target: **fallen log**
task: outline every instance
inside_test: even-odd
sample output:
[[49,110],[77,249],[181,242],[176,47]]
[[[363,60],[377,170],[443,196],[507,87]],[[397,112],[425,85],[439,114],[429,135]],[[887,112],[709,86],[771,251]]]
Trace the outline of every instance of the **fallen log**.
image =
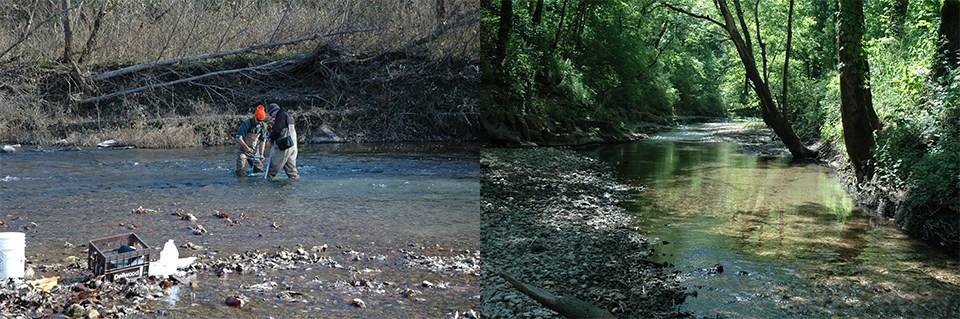
[[513,278],[503,273],[499,273],[499,276],[509,282],[513,287],[534,299],[542,305],[554,311],[567,318],[589,318],[612,319],[618,318],[607,311],[592,304],[570,296],[558,296],[540,288],[520,282]]
[[152,68],[186,62],[215,58],[244,53],[256,50],[294,44],[321,38],[329,37],[346,34],[370,31],[376,29],[365,29],[358,30],[335,32],[322,35],[317,33],[294,39],[262,44],[234,50],[210,53],[180,58],[174,58],[142,64],[134,65],[119,69],[102,73],[88,77],[88,81],[98,81],[117,76]]
[[168,82],[154,84],[135,88],[109,94],[101,96],[84,99],[79,101],[79,104],[86,105],[98,103],[110,100],[126,95],[153,89],[182,83],[194,81],[209,77],[256,70],[269,68],[278,67],[284,64],[294,63],[288,60],[280,60],[257,66],[237,69],[226,70],[208,73],[196,76]]

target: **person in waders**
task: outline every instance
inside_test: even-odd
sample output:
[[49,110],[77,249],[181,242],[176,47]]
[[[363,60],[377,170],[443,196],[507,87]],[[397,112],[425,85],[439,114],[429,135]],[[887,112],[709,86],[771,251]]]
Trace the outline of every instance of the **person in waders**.
[[268,126],[265,122],[266,117],[266,113],[263,105],[258,105],[253,117],[243,120],[240,124],[235,135],[237,156],[236,154],[236,176],[247,176],[247,167],[248,163],[252,165],[254,173],[260,173],[264,172],[264,168],[262,158],[264,152],[268,130]]
[[269,135],[269,139],[273,145],[270,152],[270,157],[269,166],[264,178],[273,179],[278,173],[282,167],[289,179],[299,179],[296,164],[296,160],[298,152],[297,141],[297,135],[295,130],[293,117],[275,103],[271,103],[267,109],[267,113],[273,120],[272,126]]

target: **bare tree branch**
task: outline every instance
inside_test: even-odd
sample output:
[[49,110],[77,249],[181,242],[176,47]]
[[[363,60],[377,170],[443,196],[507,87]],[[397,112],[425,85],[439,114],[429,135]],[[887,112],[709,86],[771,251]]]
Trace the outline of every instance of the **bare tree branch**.
[[[405,51],[412,47],[418,46],[434,40],[438,38],[448,31],[452,29],[477,23],[479,20],[478,16],[475,11],[473,12],[469,12],[465,14],[457,15],[453,21],[444,24],[436,29],[433,33],[410,42],[401,47],[398,51]],[[473,17],[468,19],[464,17]]]
[[249,71],[254,71],[262,69],[282,67],[282,65],[292,63],[290,60],[280,60],[253,67],[226,70],[208,73],[201,75],[177,80],[173,81],[155,84],[145,86],[113,93],[97,97],[85,99],[79,101],[80,105],[99,103],[113,99],[122,96],[135,93],[182,83],[191,82],[214,76],[218,76]]
[[324,35],[314,34],[294,39],[264,44],[228,51],[217,52],[180,58],[175,58],[148,63],[135,65],[120,69],[102,73],[89,77],[88,80],[93,81],[97,81],[146,69],[180,63],[207,59],[244,53],[256,50],[294,44],[311,40],[345,34],[370,31],[375,29],[365,29],[363,30],[356,30],[330,33]]
[[0,52],[0,59],[7,54],[16,47],[29,38],[32,33],[36,31],[40,27],[49,22],[64,12],[71,10],[79,5],[81,3],[77,3],[70,7],[52,14],[29,30],[23,33],[23,35],[16,41],[8,46],[4,51]]

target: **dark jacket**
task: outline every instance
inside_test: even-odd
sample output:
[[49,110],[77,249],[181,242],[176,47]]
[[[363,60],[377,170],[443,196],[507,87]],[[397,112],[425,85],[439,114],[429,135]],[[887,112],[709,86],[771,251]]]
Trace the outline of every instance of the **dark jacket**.
[[269,127],[271,128],[269,136],[270,142],[275,143],[279,139],[285,137],[284,132],[288,127],[290,125],[294,124],[294,119],[285,110],[281,108],[276,115],[273,124]]

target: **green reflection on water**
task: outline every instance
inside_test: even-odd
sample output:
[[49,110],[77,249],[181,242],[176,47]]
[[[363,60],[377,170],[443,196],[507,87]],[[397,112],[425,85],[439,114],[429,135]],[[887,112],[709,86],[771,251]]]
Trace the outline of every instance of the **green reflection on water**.
[[[863,316],[870,317],[937,317],[957,309],[951,298],[960,299],[960,261],[934,252],[926,246],[906,237],[886,220],[862,213],[828,169],[814,164],[795,164],[783,157],[761,157],[739,153],[740,145],[724,143],[699,143],[664,140],[649,140],[636,143],[581,148],[580,153],[609,162],[626,184],[646,189],[634,195],[626,206],[629,213],[634,214],[641,233],[665,244],[655,246],[658,259],[672,263],[688,277],[685,285],[700,292],[698,297],[687,299],[684,309],[706,316],[721,315],[738,318]],[[708,271],[719,263],[727,270],[720,274]]]

